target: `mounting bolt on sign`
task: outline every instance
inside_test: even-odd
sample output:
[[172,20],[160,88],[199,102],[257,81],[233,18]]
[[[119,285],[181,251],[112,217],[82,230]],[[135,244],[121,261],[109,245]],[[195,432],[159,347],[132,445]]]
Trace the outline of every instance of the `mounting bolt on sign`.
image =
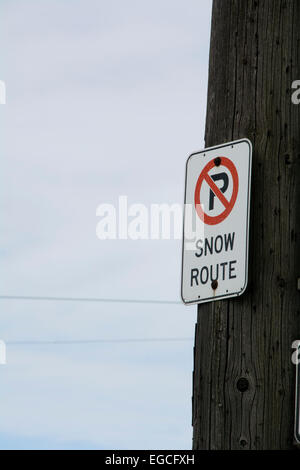
[[186,166],[185,199],[181,294],[183,302],[187,304],[202,303],[241,295],[246,290],[248,274],[248,252],[252,148],[251,142],[247,139],[242,139],[195,153],[190,156]]

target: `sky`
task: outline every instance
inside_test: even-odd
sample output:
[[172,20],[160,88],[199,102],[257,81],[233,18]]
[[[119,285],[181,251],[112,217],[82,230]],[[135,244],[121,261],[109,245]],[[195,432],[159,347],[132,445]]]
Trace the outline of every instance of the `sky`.
[[[6,105],[0,105],[0,252],[0,295],[168,300],[178,304],[66,302],[0,299],[0,339],[7,343],[7,364],[0,366],[0,449],[190,449],[192,444],[191,409],[194,332],[197,308],[180,304],[181,240],[99,240],[96,235],[96,208],[103,203],[117,204],[120,195],[127,195],[129,203],[160,204],[183,203],[185,162],[189,154],[203,148],[210,32],[211,0],[148,0],[0,0],[0,79],[6,82]],[[178,338],[183,341],[127,341],[127,339]],[[80,342],[100,340],[97,344]],[[52,340],[69,344],[51,344]]]

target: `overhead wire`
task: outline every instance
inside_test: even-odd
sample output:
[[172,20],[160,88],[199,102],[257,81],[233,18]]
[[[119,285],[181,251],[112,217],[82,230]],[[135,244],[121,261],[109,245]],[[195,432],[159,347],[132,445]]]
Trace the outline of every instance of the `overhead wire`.
[[44,296],[34,296],[12,295],[0,295],[0,300],[17,300],[34,301],[38,301],[77,302],[90,302],[113,303],[120,303],[143,304],[150,304],[173,305],[182,305],[182,302],[173,300],[146,299],[139,299],[105,298],[81,297],[66,297]]

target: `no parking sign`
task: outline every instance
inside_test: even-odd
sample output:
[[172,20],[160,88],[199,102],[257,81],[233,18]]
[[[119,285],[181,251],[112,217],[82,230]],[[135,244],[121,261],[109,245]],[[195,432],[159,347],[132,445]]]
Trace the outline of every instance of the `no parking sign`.
[[248,274],[248,249],[252,148],[251,141],[244,139],[220,146],[207,149],[191,155],[187,161],[186,170],[184,228],[182,265],[182,299],[185,304],[199,303],[222,299],[240,295],[246,290]]

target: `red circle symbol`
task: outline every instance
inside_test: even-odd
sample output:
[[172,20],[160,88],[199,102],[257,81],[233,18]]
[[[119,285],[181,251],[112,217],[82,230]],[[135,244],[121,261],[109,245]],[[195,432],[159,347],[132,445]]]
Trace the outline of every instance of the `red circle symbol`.
[[[215,167],[215,159],[211,160],[204,168],[201,173],[198,179],[195,190],[195,205],[196,211],[198,215],[203,222],[208,225],[215,225],[223,221],[231,212],[233,208],[237,198],[239,186],[239,182],[238,175],[236,168],[232,161],[225,157],[219,157],[221,160],[221,165],[226,167],[229,171],[232,177],[233,181],[233,189],[231,198],[228,200],[209,175],[209,171]],[[225,208],[223,212],[217,216],[210,216],[203,211],[201,204],[200,197],[200,193],[202,185],[204,181],[208,184],[210,188]]]

